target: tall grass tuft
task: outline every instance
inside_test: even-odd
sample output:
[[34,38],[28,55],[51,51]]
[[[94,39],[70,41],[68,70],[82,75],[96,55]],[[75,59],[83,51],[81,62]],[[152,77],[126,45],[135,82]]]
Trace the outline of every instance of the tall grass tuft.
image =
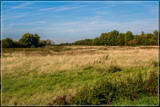
[[111,65],[110,67],[109,65],[108,72],[113,73],[120,71],[121,71],[121,68],[120,67],[115,65]]

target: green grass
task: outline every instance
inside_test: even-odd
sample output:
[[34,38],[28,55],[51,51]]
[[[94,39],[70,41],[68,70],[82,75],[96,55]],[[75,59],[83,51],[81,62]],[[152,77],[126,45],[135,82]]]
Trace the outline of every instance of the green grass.
[[[71,92],[75,92],[78,88],[78,90],[82,88],[87,84],[91,87],[95,85],[95,83],[102,79],[106,80],[107,79],[111,81],[112,81],[116,78],[117,80],[121,80],[123,78],[129,77],[131,73],[136,76],[138,72],[140,72],[144,73],[144,78],[146,78],[145,72],[151,69],[152,70],[156,70],[156,68],[140,68],[132,69],[134,68],[127,69],[123,69],[123,70],[119,72],[111,73],[110,72],[103,74],[105,73],[97,72],[96,69],[98,68],[91,67],[89,68],[76,71],[58,71],[54,73],[49,74],[47,73],[42,74],[38,74],[38,71],[32,71],[24,73],[17,75],[20,77],[15,76],[11,74],[8,74],[3,77],[3,100],[2,100],[4,105],[10,103],[8,104],[15,105],[13,104],[21,105],[25,104],[34,105],[45,105],[52,101],[55,96],[60,96],[66,94],[70,94]],[[143,100],[145,97],[140,99],[140,104],[144,104]],[[10,102],[11,101],[8,102],[9,99],[14,99],[14,101]],[[48,94],[54,94],[50,96],[47,96]],[[44,99],[42,96],[46,96]],[[152,104],[155,104],[156,100],[155,102]],[[122,103],[125,104],[125,103],[126,102]],[[128,102],[131,100],[127,101]],[[117,103],[118,104],[121,102]]]
[[[33,95],[39,94],[44,95],[48,93],[53,93],[54,91],[61,90],[65,93],[65,90],[67,93],[67,90],[76,88],[81,86],[87,82],[88,83],[92,83],[93,79],[95,81],[102,77],[102,74],[97,74],[99,75],[94,74],[94,69],[89,69],[84,72],[83,70],[77,71],[58,71],[54,73],[50,74],[37,74],[35,70],[34,73],[35,71],[34,75],[31,70],[30,73],[24,73],[18,76],[20,77],[18,79],[17,76],[11,75],[10,74],[6,75],[3,79],[3,95],[11,98],[16,97],[17,99],[16,103],[21,105],[21,101],[23,101],[26,97],[30,97],[31,99],[27,99],[30,100],[32,99],[32,94]],[[39,102],[33,102],[30,104],[39,104]],[[41,102],[41,104],[45,104],[47,102]],[[33,76],[29,76],[31,72]],[[4,100],[6,101],[5,98],[7,97],[4,97]],[[5,102],[4,103],[4,104],[7,103],[9,102]],[[62,92],[61,94],[63,94]],[[27,91],[28,90],[30,91]],[[49,103],[49,100],[48,101]]]
[[[147,66],[140,65],[144,63],[138,61],[135,66],[125,66],[124,62],[120,67],[121,60],[123,63],[124,58],[128,58],[132,61],[135,61],[136,56],[132,56],[124,57],[120,52],[120,56],[115,59],[113,59],[111,47],[107,47],[107,49],[103,50],[103,47],[87,47],[84,50],[83,47],[74,48],[59,46],[55,47],[35,48],[24,48],[4,49],[4,56],[3,54],[4,62],[3,76],[2,91],[3,92],[2,101],[3,105],[41,105],[54,104],[59,105],[68,104],[81,105],[86,104],[91,105],[95,104],[106,105],[157,105],[158,101],[157,96],[157,77],[158,63],[153,56],[152,60],[148,60],[143,64],[148,63]],[[80,67],[73,69],[68,69],[72,67],[71,64],[79,64],[78,61],[81,62],[82,58],[84,62],[89,60],[96,63],[90,64]],[[98,50],[94,52],[99,52],[103,51],[100,56],[89,50],[97,48]],[[64,70],[54,69],[57,65],[64,66]],[[39,66],[47,65],[48,63],[54,67],[48,66],[48,68],[44,69]],[[130,53],[125,53],[125,55],[132,54],[132,51],[126,51]],[[93,57],[89,54],[95,54],[94,58],[90,58],[88,57]],[[48,58],[44,64],[43,61],[46,58]],[[16,55],[20,52],[25,54]],[[120,65],[113,62],[116,60]],[[45,56],[49,54],[53,54],[47,57]],[[69,59],[67,59],[67,55],[70,55]],[[137,53],[142,51],[144,50],[139,51],[137,48]],[[110,50],[110,54],[106,53]],[[82,57],[83,53],[86,57]],[[99,56],[99,60],[95,59]],[[70,54],[71,51],[75,54]],[[150,55],[145,58],[150,58]],[[69,49],[69,53],[63,51],[68,51]],[[67,68],[65,64],[70,67]],[[136,54],[140,56],[142,54]],[[35,54],[36,58],[33,58]],[[112,63],[106,61],[110,61],[114,63]],[[84,58],[88,58],[85,60]]]
[[141,105],[139,106],[146,105],[158,105],[158,96],[150,96],[142,95],[139,97],[140,98],[134,101],[129,100],[126,98],[122,98],[118,100],[120,101],[113,102],[112,105]]

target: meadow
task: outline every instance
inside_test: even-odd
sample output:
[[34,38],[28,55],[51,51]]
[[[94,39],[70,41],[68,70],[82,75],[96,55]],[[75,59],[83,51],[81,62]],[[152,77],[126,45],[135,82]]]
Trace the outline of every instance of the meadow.
[[96,104],[105,105],[158,105],[158,46],[137,46],[133,47],[129,46],[50,46],[41,48],[3,48],[2,59],[2,105],[68,105],[98,105]]

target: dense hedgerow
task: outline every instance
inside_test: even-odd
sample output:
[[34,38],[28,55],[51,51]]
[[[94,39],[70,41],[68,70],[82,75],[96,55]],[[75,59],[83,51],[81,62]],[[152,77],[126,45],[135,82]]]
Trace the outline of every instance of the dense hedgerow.
[[114,102],[117,101],[122,98],[126,98],[132,101],[136,100],[137,99],[142,95],[157,95],[158,93],[158,77],[156,72],[155,71],[151,71],[149,76],[147,79],[143,79],[142,75],[141,73],[137,74],[135,78],[127,77],[125,81],[117,81],[116,79],[113,81],[109,81],[108,79],[104,80],[101,80],[98,82],[92,87],[86,84],[84,87],[78,90],[77,89],[77,94],[74,96],[70,96],[69,94],[68,98],[70,98],[70,100],[65,99],[67,98],[67,95],[63,96],[59,96],[51,102],[50,101],[49,105],[63,105],[67,104],[74,105],[111,105],[113,101]]

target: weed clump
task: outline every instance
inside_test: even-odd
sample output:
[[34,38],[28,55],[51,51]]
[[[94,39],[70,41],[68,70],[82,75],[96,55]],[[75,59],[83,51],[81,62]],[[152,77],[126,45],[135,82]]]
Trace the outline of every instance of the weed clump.
[[73,103],[74,101],[74,96],[68,95],[64,95],[62,96],[58,96],[51,102],[47,104],[49,105],[69,105]]
[[109,65],[108,72],[113,73],[120,71],[121,71],[121,68],[120,67],[115,65],[111,65],[110,67]]
[[156,61],[152,61],[151,64],[152,66],[157,67],[158,67],[158,62]]

